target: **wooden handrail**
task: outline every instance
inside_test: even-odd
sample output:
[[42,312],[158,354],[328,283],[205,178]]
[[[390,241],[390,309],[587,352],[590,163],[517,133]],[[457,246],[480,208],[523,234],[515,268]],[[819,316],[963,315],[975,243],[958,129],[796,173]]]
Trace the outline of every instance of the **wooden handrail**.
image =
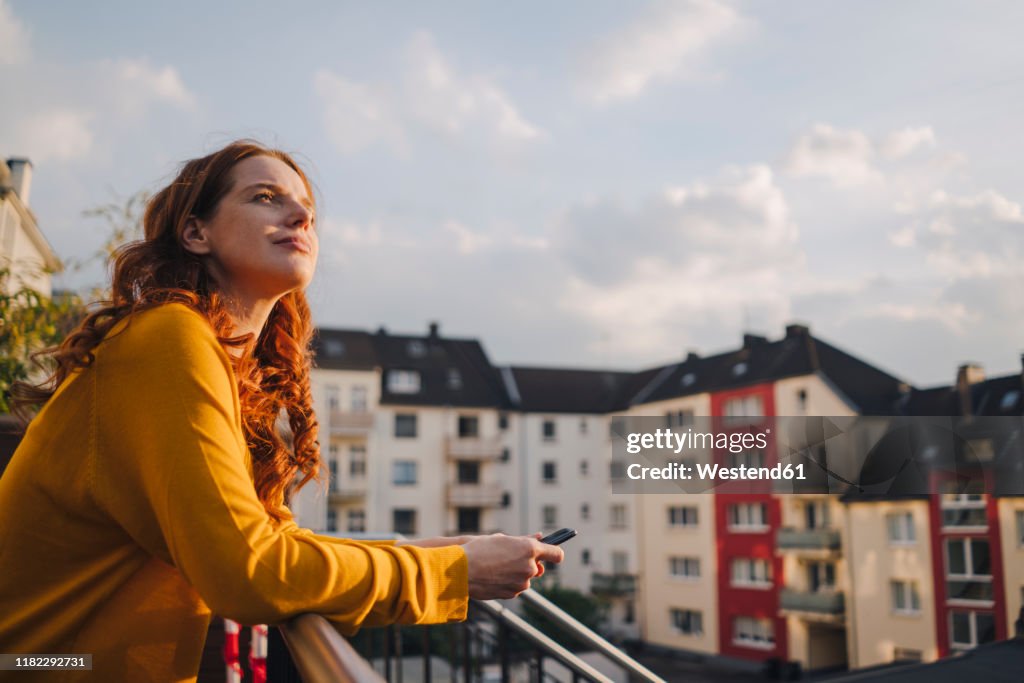
[[280,626],[280,631],[287,645],[294,663],[304,683],[387,683],[385,679],[336,631],[324,617],[314,614],[303,614]]

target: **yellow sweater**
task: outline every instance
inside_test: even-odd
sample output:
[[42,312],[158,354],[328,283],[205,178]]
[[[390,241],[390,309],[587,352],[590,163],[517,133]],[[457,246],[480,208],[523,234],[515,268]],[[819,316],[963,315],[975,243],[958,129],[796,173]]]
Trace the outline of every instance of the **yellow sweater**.
[[0,654],[93,654],[93,672],[0,673],[16,681],[186,681],[195,679],[211,612],[245,623],[277,623],[304,612],[322,613],[345,631],[389,623],[441,623],[465,618],[468,598],[467,562],[461,546],[431,549],[354,542],[317,536],[290,523],[274,527],[254,491],[235,383],[229,361],[206,320],[186,307],[174,303],[139,314],[97,347],[94,364],[66,380],[32,423],[0,482]]

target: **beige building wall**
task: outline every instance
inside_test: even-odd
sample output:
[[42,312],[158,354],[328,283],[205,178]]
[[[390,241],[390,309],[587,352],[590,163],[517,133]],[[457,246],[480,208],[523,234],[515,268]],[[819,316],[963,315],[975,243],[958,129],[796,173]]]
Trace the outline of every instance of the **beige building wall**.
[[51,247],[38,227],[34,214],[29,210],[27,201],[31,184],[31,164],[23,161],[19,165],[21,170],[13,174],[8,171],[7,163],[0,159],[0,185],[8,186],[0,190],[0,268],[10,270],[10,276],[6,284],[6,289],[13,291],[25,286],[33,289],[47,296],[51,294],[51,272],[59,268],[59,263]]
[[[928,506],[926,501],[854,503],[848,506],[844,538],[852,590],[847,593],[847,615],[850,628],[849,648],[851,669],[893,662],[897,648],[919,652],[924,661],[935,660],[938,655],[935,626],[936,618]],[[890,583],[895,580],[915,582],[920,599],[920,611],[916,614],[899,614],[894,609]],[[915,540],[911,542],[892,542],[889,538],[887,514],[906,514],[912,515]]]
[[[636,535],[639,540],[638,585],[639,614],[642,640],[653,644],[680,650],[712,654],[718,653],[717,562],[715,538],[714,498],[712,494],[652,494],[634,495],[637,515]],[[631,415],[662,416],[669,412],[690,411],[696,416],[710,415],[710,397],[707,393],[693,396],[637,406],[628,411]],[[672,623],[672,609],[692,610],[701,612],[702,631],[699,635],[681,633]],[[668,508],[675,505],[691,506],[697,508],[698,522],[694,528],[670,528]],[[673,577],[669,571],[672,556],[698,558],[700,565],[700,576],[696,578]],[[709,457],[707,452],[679,454],[703,462]]]
[[997,499],[1000,524],[1006,599],[1007,621],[1007,633],[1012,637],[1014,633],[1014,624],[1024,603],[1024,539],[1024,497],[1004,497]]
[[775,381],[774,390],[775,411],[778,416],[851,416],[857,414],[853,408],[830,382],[818,374],[811,374]]

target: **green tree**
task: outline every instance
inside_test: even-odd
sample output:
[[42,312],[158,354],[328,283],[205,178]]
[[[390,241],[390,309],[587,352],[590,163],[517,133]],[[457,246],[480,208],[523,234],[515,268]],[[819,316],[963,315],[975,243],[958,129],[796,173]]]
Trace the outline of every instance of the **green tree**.
[[[535,590],[585,626],[600,633],[606,621],[608,609],[607,603],[574,589],[553,584],[549,586],[536,586]],[[567,642],[565,630],[549,620],[540,612],[527,603],[524,608],[526,618],[535,626],[549,636],[572,649],[579,649],[576,643]]]

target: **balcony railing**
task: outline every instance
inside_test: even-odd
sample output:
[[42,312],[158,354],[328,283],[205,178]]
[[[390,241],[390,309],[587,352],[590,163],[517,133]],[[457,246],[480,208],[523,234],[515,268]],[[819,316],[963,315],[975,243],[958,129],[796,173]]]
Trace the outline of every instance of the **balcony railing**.
[[342,503],[354,500],[363,499],[367,494],[367,482],[365,478],[349,480],[338,482],[333,482],[328,490],[328,498],[330,503]]
[[344,436],[356,436],[365,435],[369,433],[373,426],[374,420],[374,414],[370,412],[359,412],[331,411],[329,419],[330,430],[333,435]]
[[504,447],[499,436],[493,437],[446,437],[446,452],[449,458],[454,459],[489,460],[496,460],[501,457]]
[[776,540],[778,548],[788,550],[822,550],[831,551],[840,549],[840,535],[838,530],[828,529],[805,529],[783,528],[778,530]]
[[[460,681],[560,681],[612,683],[613,679],[525,620],[500,601],[472,601],[466,622],[440,626],[375,629],[366,629],[358,636],[364,651],[359,653],[320,615],[303,615],[280,627],[287,650],[277,650],[272,637],[269,663],[272,667],[275,683],[295,683],[301,679],[304,683],[349,682]],[[534,591],[527,591],[519,597],[574,641],[610,662],[631,680],[664,683],[662,679]],[[274,660],[287,660],[288,650],[292,661],[272,666]]]
[[503,491],[500,484],[496,483],[487,484],[449,484],[447,494],[448,505],[454,507],[499,507],[503,501]]
[[596,572],[592,573],[591,592],[597,595],[618,596],[629,595],[635,593],[636,587],[636,575],[627,573],[607,573]]
[[844,613],[845,609],[844,593],[832,591],[809,592],[783,588],[780,593],[780,607],[784,610],[799,612],[807,612],[835,616]]

